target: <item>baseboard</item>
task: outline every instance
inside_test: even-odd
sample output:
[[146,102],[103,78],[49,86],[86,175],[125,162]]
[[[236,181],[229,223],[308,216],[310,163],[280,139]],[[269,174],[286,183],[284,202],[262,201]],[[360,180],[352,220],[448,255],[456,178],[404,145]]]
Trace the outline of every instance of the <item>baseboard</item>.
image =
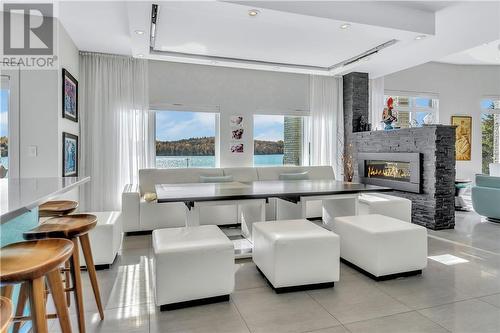
[[134,236],[147,235],[152,234],[152,230],[148,230],[146,231],[137,231],[129,232],[125,232],[125,236]]
[[272,284],[267,278],[263,272],[257,267],[257,269],[259,272],[264,278],[270,287],[278,294],[294,292],[310,290],[317,289],[322,289],[333,288],[334,286],[334,282],[330,282],[311,284],[302,285],[296,286],[281,287],[275,288]]
[[398,278],[403,277],[407,277],[422,274],[422,270],[417,270],[411,271],[392,274],[381,276],[376,276],[368,272],[354,264],[342,258],[341,257],[341,262],[354,269],[358,271],[376,281],[384,281]]
[[205,298],[194,300],[175,303],[161,305],[160,307],[160,311],[168,311],[190,307],[209,304],[229,301],[230,299],[230,295],[228,294],[226,295],[217,296],[213,297]]

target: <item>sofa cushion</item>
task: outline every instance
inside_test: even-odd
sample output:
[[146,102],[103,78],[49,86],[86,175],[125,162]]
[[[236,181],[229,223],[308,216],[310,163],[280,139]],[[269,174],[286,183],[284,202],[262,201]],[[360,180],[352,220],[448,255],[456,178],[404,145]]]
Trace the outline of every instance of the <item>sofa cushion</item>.
[[309,178],[308,171],[304,171],[306,172],[294,173],[286,173],[280,174],[279,179],[280,180],[308,180]]
[[233,182],[233,176],[230,175],[226,176],[210,176],[200,175],[200,182],[203,183],[218,183]]
[[500,177],[489,176],[485,175],[478,175],[480,174],[476,175],[476,185],[482,187],[496,188],[500,189]]
[[223,169],[224,175],[229,175],[233,176],[234,181],[241,182],[250,182],[259,180],[258,177],[257,172],[257,168],[251,167],[236,167],[232,168],[225,168]]
[[256,168],[259,179],[263,181],[270,180],[279,180],[280,174],[291,173],[297,173],[308,172],[309,179],[313,180],[328,179],[335,179],[335,175],[331,166],[306,166],[302,167],[294,166],[285,166],[281,167],[262,167]]
[[200,175],[209,176],[223,176],[223,171],[219,168],[178,168],[174,169],[139,169],[139,181],[141,193],[142,195],[147,192],[155,192],[155,184],[168,184],[191,183],[195,183],[200,182]]

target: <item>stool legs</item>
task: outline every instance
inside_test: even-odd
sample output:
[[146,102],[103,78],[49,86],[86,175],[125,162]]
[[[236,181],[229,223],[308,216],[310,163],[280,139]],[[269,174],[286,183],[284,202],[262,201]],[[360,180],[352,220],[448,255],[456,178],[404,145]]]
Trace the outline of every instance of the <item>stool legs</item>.
[[[28,288],[25,282],[20,287],[15,316],[19,317],[23,316],[25,307],[28,300]],[[21,327],[23,323],[21,322],[16,322],[13,324],[13,328],[12,333],[17,333]]]
[[65,295],[62,280],[60,274],[59,269],[56,269],[47,274],[47,279],[49,287],[51,291],[52,296],[58,317],[62,333],[71,333],[71,327],[67,305],[65,299]]
[[1,296],[11,299],[12,297],[13,290],[13,286],[12,285],[9,285],[1,287]]
[[99,287],[96,272],[94,263],[88,234],[84,234],[79,237],[82,249],[85,259],[89,276],[93,290],[95,298],[96,303],[98,308],[101,320],[104,320],[104,314],[101,300]]
[[[71,262],[67,261],[65,263],[65,282],[66,288],[71,288],[71,284],[70,282],[71,278],[70,267],[70,263]],[[70,307],[71,303],[71,295],[68,291],[68,293],[66,293],[66,302],[68,307]]]
[[83,298],[81,276],[80,268],[79,253],[78,238],[73,238],[72,241],[74,245],[73,253],[70,264],[71,272],[74,288],[75,288],[74,293],[76,309],[78,321],[79,333],[85,333],[85,324],[84,313]]
[[25,282],[28,288],[29,297],[31,317],[33,328],[33,333],[48,333],[48,329],[47,324],[45,306],[45,286],[44,279],[45,278],[41,277],[34,280]]

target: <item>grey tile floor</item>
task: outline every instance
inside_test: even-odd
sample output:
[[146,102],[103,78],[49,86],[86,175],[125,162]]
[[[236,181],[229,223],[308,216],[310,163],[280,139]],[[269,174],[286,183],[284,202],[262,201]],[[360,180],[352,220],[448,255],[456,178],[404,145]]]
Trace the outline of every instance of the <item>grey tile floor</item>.
[[[467,260],[463,263],[450,266],[430,259],[422,275],[382,282],[375,282],[345,265],[341,265],[341,278],[334,288],[277,295],[266,284],[250,259],[235,262],[236,288],[229,302],[195,307],[167,312],[160,312],[154,304],[151,270],[151,236],[131,236],[124,239],[122,252],[111,269],[98,272],[103,302],[106,308],[104,321],[99,320],[88,278],[84,273],[84,285],[87,332],[155,332],[266,332],[305,332],[328,333],[353,332],[500,332],[500,224],[485,222],[475,213],[457,212],[457,225],[455,230],[429,231],[429,256],[449,254]],[[51,321],[50,332],[59,332],[58,322]],[[72,319],[75,323],[74,305]]]

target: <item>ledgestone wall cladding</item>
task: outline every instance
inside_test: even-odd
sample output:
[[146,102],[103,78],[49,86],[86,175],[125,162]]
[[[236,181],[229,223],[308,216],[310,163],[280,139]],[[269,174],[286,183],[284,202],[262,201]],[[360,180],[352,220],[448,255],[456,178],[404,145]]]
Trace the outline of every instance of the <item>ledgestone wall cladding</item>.
[[[352,141],[352,136],[358,127],[358,124],[361,117],[368,121],[369,99],[369,78],[367,73],[353,72],[343,76],[343,101],[344,123],[344,150],[348,156],[354,151],[350,145]],[[344,171],[344,175],[345,181],[349,179]],[[343,170],[348,170],[345,166]]]
[[419,128],[413,128],[388,131],[379,131],[352,133],[350,137],[352,139],[355,176],[354,181],[358,181],[357,152],[400,152],[413,153],[417,152],[422,154],[422,190],[421,194],[396,191],[392,194],[412,200],[412,222],[434,230],[454,228],[455,220],[454,202],[455,184],[455,130],[454,126],[436,125],[429,125]]

